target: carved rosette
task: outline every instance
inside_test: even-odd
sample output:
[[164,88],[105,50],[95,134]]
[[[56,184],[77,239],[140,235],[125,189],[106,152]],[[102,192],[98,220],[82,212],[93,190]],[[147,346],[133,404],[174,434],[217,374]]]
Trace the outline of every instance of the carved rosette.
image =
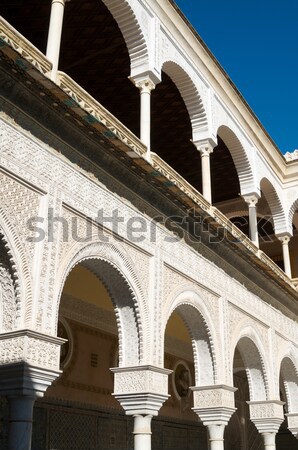
[[114,374],[114,396],[120,403],[127,415],[135,415],[140,414],[156,416],[164,401],[168,399],[168,376],[173,372],[170,370],[152,366],[134,366],[136,367],[116,368],[110,369]]
[[64,339],[53,337],[29,330],[19,330],[17,331],[4,333],[0,335],[0,395],[20,395],[18,394],[41,396],[47,388],[57,377],[61,373],[59,369],[60,359],[60,347],[65,341]]
[[233,387],[224,385],[213,385],[209,386],[190,387],[192,388],[194,397],[194,407],[192,408],[198,415],[204,425],[208,425],[212,423],[216,423],[226,425],[232,415],[236,411],[235,405],[234,394],[237,389]]
[[250,416],[250,420],[253,422],[260,433],[277,433],[280,426],[284,419],[284,413],[283,408],[284,402],[276,400],[270,400],[268,401],[258,401],[246,402],[249,404]]
[[288,424],[288,428],[297,439],[298,439],[298,413],[288,413],[287,415],[286,413]]

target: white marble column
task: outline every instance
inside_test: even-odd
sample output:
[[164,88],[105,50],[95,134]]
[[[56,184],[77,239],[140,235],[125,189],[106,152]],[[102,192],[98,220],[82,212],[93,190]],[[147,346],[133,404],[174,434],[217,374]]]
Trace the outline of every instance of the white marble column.
[[259,197],[257,194],[250,194],[252,195],[247,195],[243,196],[243,198],[248,205],[249,209],[249,236],[252,242],[258,247],[259,247],[259,238],[258,234],[257,217],[257,204]]
[[47,57],[52,64],[51,79],[56,82],[60,52],[60,48],[62,31],[63,18],[65,5],[65,3],[70,0],[52,0],[51,9],[50,21],[48,35],[46,54]]
[[283,256],[284,266],[284,270],[286,274],[289,278],[292,278],[291,270],[291,266],[289,250],[289,244],[291,237],[289,234],[284,234],[286,235],[279,235],[278,238],[280,240],[282,244]]
[[151,450],[151,421],[153,417],[158,415],[158,412],[164,402],[169,397],[168,392],[168,377],[173,371],[158,367],[148,366],[140,366],[116,368],[110,369],[114,374],[114,395],[124,409],[126,414],[134,417],[134,450]]
[[210,156],[216,144],[208,139],[204,141],[199,141],[193,142],[197,149],[201,155],[201,163],[202,189],[202,193],[205,199],[210,203],[212,203],[212,196],[211,179]]
[[200,419],[207,428],[209,436],[209,446],[210,450],[224,450],[224,430],[236,408],[235,409],[234,393],[237,389],[236,388],[224,385],[210,385],[212,386],[192,387],[194,395],[194,406],[192,409],[196,412]]
[[152,434],[151,429],[151,425],[152,415],[134,415],[134,427],[133,431],[134,439],[134,450],[151,450],[151,436]]
[[150,78],[148,78],[135,82],[136,87],[140,90],[140,103],[141,101],[140,110],[140,138],[142,142],[146,145],[147,149],[147,158],[150,159],[151,141],[151,90],[155,89],[155,85]]
[[249,405],[250,415],[250,419],[255,425],[257,429],[261,435],[263,439],[264,445],[265,450],[276,450],[276,435],[284,419],[284,415],[283,408],[284,402],[271,400],[266,401],[255,401],[247,402]]

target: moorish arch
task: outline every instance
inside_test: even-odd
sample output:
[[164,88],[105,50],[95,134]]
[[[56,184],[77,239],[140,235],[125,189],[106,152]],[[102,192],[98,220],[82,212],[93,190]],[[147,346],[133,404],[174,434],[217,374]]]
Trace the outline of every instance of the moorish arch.
[[280,366],[280,377],[283,389],[286,397],[287,407],[287,412],[292,413],[298,413],[298,369],[297,362],[290,352],[285,355],[281,361]]
[[249,401],[263,401],[267,400],[269,391],[268,376],[268,370],[265,358],[265,353],[260,336],[252,326],[248,326],[243,328],[243,324],[240,324],[235,333],[236,337],[232,345],[233,365],[235,362],[235,357],[238,351],[244,364],[243,368],[247,377],[249,388]]
[[288,222],[289,224],[293,224],[295,227],[297,231],[298,229],[298,213],[297,215],[298,209],[298,199],[296,199],[292,204],[289,210],[288,217]]
[[192,136],[194,141],[200,139],[200,135],[204,136],[208,130],[208,120],[205,107],[202,99],[194,83],[191,78],[179,64],[173,61],[167,61],[163,63],[162,70],[164,72],[170,77],[178,89],[183,99],[189,114],[192,127]]
[[113,0],[102,0],[109,10],[118,24],[123,36],[129,53],[131,64],[131,76],[138,75],[138,72],[148,69],[149,60],[148,47],[142,28],[131,6],[131,2],[127,0],[122,0],[121,2]]
[[98,242],[94,242],[78,249],[77,245],[64,260],[65,261],[57,277],[57,286],[53,318],[53,326],[57,329],[59,307],[62,291],[67,277],[74,268],[79,265],[86,269],[96,276],[106,289],[110,297],[113,304],[117,324],[119,344],[119,367],[138,365],[143,362],[145,337],[148,326],[148,317],[142,289],[135,271],[126,255],[122,253],[120,249],[112,244],[105,244]]
[[276,235],[283,233],[287,231],[291,231],[288,226],[284,209],[281,201],[278,195],[276,190],[272,184],[267,178],[263,178],[260,183],[261,192],[265,197],[268,203],[272,216],[274,227],[274,231]]
[[[240,189],[240,193],[243,195],[248,193],[255,192],[255,181],[252,165],[247,154],[247,151],[243,145],[240,140],[232,129],[225,125],[221,125],[217,130],[217,134],[220,138],[225,144],[229,151],[233,160],[237,173],[239,179]],[[216,158],[216,149],[215,151],[214,158]]]
[[217,362],[215,354],[215,331],[208,316],[207,308],[204,306],[200,296],[194,291],[186,290],[178,294],[172,303],[166,307],[163,313],[164,321],[163,327],[164,333],[168,322],[173,313],[177,313],[182,319],[189,333],[192,343],[195,371],[195,382],[196,386],[205,386],[217,383]]

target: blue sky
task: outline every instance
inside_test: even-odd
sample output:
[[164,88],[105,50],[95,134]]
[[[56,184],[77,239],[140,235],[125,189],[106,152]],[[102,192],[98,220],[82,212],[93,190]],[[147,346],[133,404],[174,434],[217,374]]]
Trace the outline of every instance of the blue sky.
[[292,151],[298,147],[298,0],[175,0],[178,5],[233,81],[282,152]]

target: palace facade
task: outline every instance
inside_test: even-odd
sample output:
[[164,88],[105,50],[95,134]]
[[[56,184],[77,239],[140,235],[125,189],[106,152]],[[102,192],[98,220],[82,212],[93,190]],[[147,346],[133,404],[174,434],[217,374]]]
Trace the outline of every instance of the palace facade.
[[13,0],[2,2],[0,9],[0,190],[0,448],[12,450],[262,450],[297,450],[298,420],[298,151],[283,156],[219,63],[172,0]]

